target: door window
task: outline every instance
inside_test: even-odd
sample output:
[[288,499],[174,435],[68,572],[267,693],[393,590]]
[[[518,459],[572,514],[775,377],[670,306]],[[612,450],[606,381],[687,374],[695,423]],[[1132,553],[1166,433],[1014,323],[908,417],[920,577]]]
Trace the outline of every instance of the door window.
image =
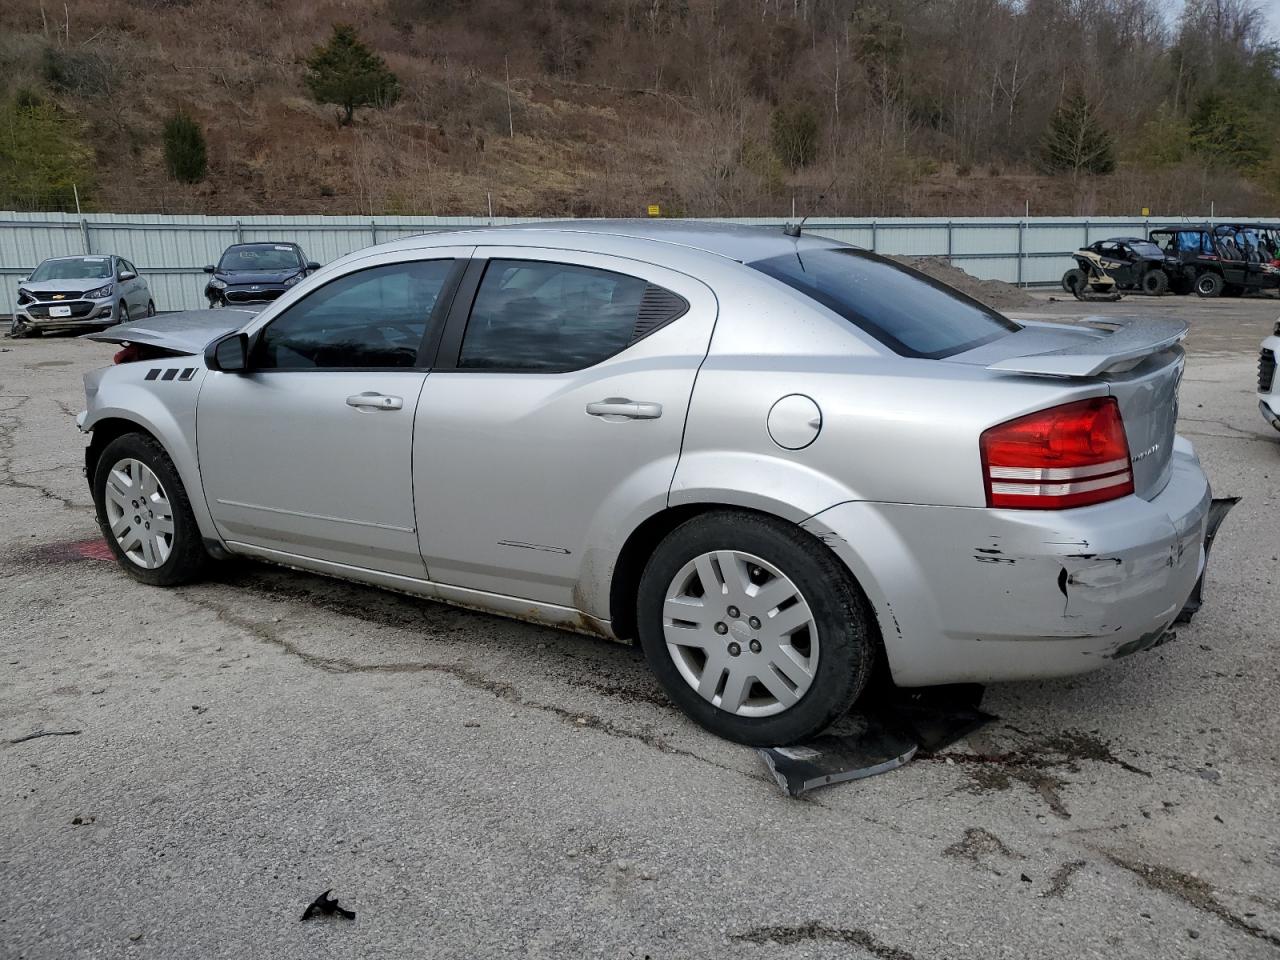
[[419,350],[436,314],[435,307],[453,267],[453,260],[427,260],[384,265],[365,269],[333,280],[283,312],[262,330],[254,350],[253,367],[270,369],[355,368],[392,368],[417,366]]
[[576,265],[533,261],[493,260],[486,268],[463,338],[458,363],[459,368],[502,370],[558,371],[578,370],[600,362],[688,310],[688,304],[676,294],[629,275]]

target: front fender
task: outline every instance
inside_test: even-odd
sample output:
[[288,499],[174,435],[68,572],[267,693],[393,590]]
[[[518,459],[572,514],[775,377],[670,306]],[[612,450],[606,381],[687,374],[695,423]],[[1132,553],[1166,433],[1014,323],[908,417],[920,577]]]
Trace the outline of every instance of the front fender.
[[[195,440],[196,397],[205,372],[202,368],[192,380],[183,382],[172,381],[162,385],[172,391],[172,396],[160,397],[143,381],[134,382],[115,376],[112,382],[104,382],[103,374],[116,374],[122,368],[114,367],[86,374],[85,380],[89,405],[80,428],[87,434],[106,421],[117,420],[135,424],[155,437],[172,461],[182,482],[202,537],[221,541],[208,510],[199,471]],[[130,376],[143,376],[143,371],[129,371]],[[137,367],[144,368],[149,365],[140,363]]]

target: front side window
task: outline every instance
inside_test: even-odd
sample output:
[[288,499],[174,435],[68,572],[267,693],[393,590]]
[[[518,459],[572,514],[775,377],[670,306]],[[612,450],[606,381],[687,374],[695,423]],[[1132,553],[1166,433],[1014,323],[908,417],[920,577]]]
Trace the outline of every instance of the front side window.
[[796,252],[751,263],[751,267],[795,289],[828,308],[899,353],[911,357],[940,358],[963,352],[1021,329],[1019,325],[965,295],[910,268],[861,249],[845,247]]
[[391,264],[369,268],[335,279],[284,311],[262,330],[254,348],[253,367],[270,369],[359,368],[414,367],[436,304],[453,267],[453,260],[431,260]]
[[582,369],[614,355],[653,329],[685,312],[686,301],[672,293],[633,276],[582,266],[547,262],[494,260],[486,267],[465,332],[458,361],[459,368],[502,370],[563,371]]

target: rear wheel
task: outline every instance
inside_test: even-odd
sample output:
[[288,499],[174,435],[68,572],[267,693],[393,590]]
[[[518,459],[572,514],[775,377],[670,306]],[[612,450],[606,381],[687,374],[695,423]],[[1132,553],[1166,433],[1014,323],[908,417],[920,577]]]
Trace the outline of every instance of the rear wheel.
[[866,684],[874,666],[877,643],[869,606],[850,574],[823,545],[792,524],[746,512],[728,511],[700,515],[677,528],[656,548],[642,576],[638,594],[638,633],[648,662],[669,696],[694,720],[720,737],[753,746],[782,745],[813,737],[847,712]]
[[1169,279],[1166,273],[1161,269],[1153,269],[1147,271],[1142,278],[1141,285],[1143,293],[1153,296],[1162,296],[1169,290]]
[[158,442],[142,433],[127,433],[108,443],[99,456],[94,472],[93,491],[98,523],[113,554],[128,575],[141,582],[158,586],[171,586],[191,582],[202,574],[209,560],[185,490],[172,462]]
[[1074,267],[1063,274],[1061,284],[1064,291],[1074,296],[1079,289],[1083,288],[1087,281],[1087,277],[1083,271]]
[[1195,291],[1201,298],[1215,298],[1222,294],[1225,284],[1221,275],[1213,272],[1206,272],[1196,279],[1195,286]]

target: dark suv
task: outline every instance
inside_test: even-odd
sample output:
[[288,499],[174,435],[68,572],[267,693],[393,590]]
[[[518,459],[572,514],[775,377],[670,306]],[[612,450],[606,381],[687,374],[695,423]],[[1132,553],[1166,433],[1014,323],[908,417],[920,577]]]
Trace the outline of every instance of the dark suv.
[[257,302],[275,300],[310,273],[321,268],[319,263],[307,260],[297,243],[283,242],[238,243],[227,248],[216,265],[205,266],[204,271],[213,275],[206,287],[204,293],[211,307],[224,306],[230,303]]
[[1280,288],[1280,271],[1263,259],[1256,229],[1250,225],[1231,224],[1205,225],[1161,227],[1150,231],[1150,240],[1178,263],[1172,286],[1175,292],[1189,292],[1193,289],[1200,297],[1239,296],[1247,292]]

